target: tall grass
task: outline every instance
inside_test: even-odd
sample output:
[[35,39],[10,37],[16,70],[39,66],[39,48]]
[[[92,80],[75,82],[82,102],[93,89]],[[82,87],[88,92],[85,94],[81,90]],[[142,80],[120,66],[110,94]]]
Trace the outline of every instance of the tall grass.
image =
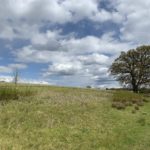
[[35,94],[35,91],[29,87],[20,88],[16,86],[7,86],[5,87],[0,87],[0,101],[9,100],[17,100],[23,97],[27,97],[31,96]]

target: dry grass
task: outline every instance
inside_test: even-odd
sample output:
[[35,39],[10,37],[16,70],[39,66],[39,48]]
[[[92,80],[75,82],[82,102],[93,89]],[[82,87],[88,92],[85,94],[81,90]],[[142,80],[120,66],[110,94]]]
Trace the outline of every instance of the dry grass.
[[139,110],[139,107],[144,105],[145,102],[148,102],[148,99],[146,98],[141,94],[137,94],[130,91],[116,91],[115,93],[114,91],[112,102],[112,107],[115,108],[120,109],[124,109],[129,106],[135,106],[133,107],[137,110]]

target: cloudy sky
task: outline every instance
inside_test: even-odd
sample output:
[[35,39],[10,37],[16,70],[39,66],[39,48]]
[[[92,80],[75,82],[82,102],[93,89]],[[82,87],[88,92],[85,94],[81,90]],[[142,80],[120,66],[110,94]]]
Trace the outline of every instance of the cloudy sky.
[[117,82],[115,82],[113,78],[109,76],[108,69],[113,60],[119,55],[121,51],[125,51],[143,44],[149,44],[150,34],[149,35],[150,27],[150,0],[105,0],[0,0],[0,80],[11,81],[14,68],[18,68],[21,82],[44,83],[67,86],[85,86],[90,85],[100,87],[109,87],[118,86]]

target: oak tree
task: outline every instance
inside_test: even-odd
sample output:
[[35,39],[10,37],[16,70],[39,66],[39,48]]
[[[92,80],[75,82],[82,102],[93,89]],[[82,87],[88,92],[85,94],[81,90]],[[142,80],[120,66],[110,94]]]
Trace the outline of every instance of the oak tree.
[[123,84],[128,86],[132,88],[134,92],[138,92],[141,87],[145,87],[145,86],[149,87],[150,85],[150,46],[141,46],[135,49],[132,49],[127,52],[121,52],[120,56],[116,59],[115,60],[111,66],[110,69],[111,74],[119,81]]

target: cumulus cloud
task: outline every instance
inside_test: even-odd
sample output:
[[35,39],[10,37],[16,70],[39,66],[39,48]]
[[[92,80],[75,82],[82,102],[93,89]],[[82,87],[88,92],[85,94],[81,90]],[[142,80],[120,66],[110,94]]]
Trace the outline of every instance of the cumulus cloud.
[[112,21],[118,23],[122,21],[122,16],[117,12],[116,11],[110,12],[102,8],[99,8],[99,3],[102,1],[96,0],[63,0],[64,1],[58,0],[25,0],[27,1],[21,0],[7,0],[3,1],[1,0],[0,3],[1,3],[0,8],[0,29],[1,33],[0,37],[2,38],[11,39],[11,40],[15,38],[26,38],[30,39],[33,35],[35,33],[43,26],[44,26],[46,22],[52,24],[64,24],[70,22],[77,22],[81,20],[86,19],[95,22],[99,22]]
[[83,1],[77,0],[65,0],[62,4],[62,5],[66,10],[71,12],[72,14],[72,21],[76,22],[77,21],[87,18],[93,21],[100,22],[104,22],[110,20],[114,21],[115,22],[121,21],[122,17],[116,12],[112,12],[112,13],[107,11],[107,10],[99,8],[98,6],[99,6],[100,1],[96,0],[81,0]]
[[[55,75],[57,77],[61,76],[67,80],[69,78],[65,78],[65,76],[78,77],[79,80],[84,77],[89,79],[91,84],[93,80],[93,84],[99,82],[102,77],[106,80],[109,80],[108,70],[109,66],[117,55],[123,50],[125,51],[132,47],[131,44],[125,42],[121,42],[113,37],[113,33],[108,33],[101,36],[102,37],[89,36],[81,38],[70,37],[70,38],[62,36],[60,31],[55,33],[48,31],[53,36],[48,37],[46,33],[41,36],[34,39],[33,44],[17,50],[14,54],[16,58],[16,61],[30,63],[32,62],[37,63],[45,63],[50,64],[48,68],[43,70],[43,76],[48,78]],[[47,45],[48,41],[54,41],[59,44],[55,47],[53,45]],[[39,49],[37,43],[40,38],[44,38],[39,44]],[[101,76],[100,77],[98,81],[97,76]],[[41,49],[41,45],[42,45],[44,49]],[[90,82],[85,82],[88,84]]]
[[[108,75],[108,69],[113,60],[118,56],[121,51],[126,51],[141,44],[149,44],[150,35],[148,34],[150,23],[150,12],[149,8],[150,4],[149,0],[142,1],[142,0],[133,1],[127,0],[109,0],[105,1],[101,0],[30,0],[0,0],[0,39],[10,40],[13,41],[14,39],[29,40],[29,44],[24,45],[20,48],[14,49],[12,46],[10,52],[13,56],[14,60],[12,64],[5,66],[0,66],[0,72],[10,73],[14,68],[25,69],[26,67],[25,63],[29,64],[32,63],[46,64],[42,71],[43,77],[49,78],[55,76],[55,80],[56,84],[61,84],[66,85],[73,81],[74,81],[73,85],[83,85],[90,84],[105,87],[105,85],[112,86],[115,81]],[[102,32],[100,36],[90,34],[85,30],[85,36],[80,36],[80,30],[77,37],[72,33],[64,33],[64,26],[69,23],[77,24],[84,20],[86,20],[96,26],[98,26],[97,32]],[[105,30],[105,23],[110,24],[109,31]],[[102,5],[103,2],[107,3],[107,7]],[[112,23],[116,28],[111,27]],[[104,32],[98,30],[104,30]]]
[[[59,56],[66,57],[67,55],[68,59],[72,56],[79,56],[78,58],[81,60],[86,61],[90,61],[90,59],[93,59],[93,61],[101,61],[101,59],[108,59],[108,54],[112,56],[115,55],[119,54],[121,51],[125,51],[134,46],[129,42],[121,42],[118,40],[114,38],[112,33],[108,33],[101,36],[103,37],[88,36],[81,38],[75,38],[73,37],[69,38],[61,37],[61,35],[53,36],[51,38],[44,36],[46,37],[41,36],[40,38],[44,38],[43,39],[39,44],[35,44],[38,43],[39,37],[33,40],[33,44],[28,46],[23,47],[20,51],[20,49],[15,52],[14,53],[16,57],[19,61],[40,62],[50,62],[54,58]],[[88,53],[92,54],[89,59],[86,54],[88,54]],[[52,44],[47,45],[50,41],[51,44],[51,41],[56,41]],[[43,47],[43,49],[40,48]]]
[[9,73],[13,70],[12,69],[6,66],[0,66],[0,72],[3,73]]
[[78,56],[78,59],[86,65],[90,65],[101,64],[108,64],[109,60],[109,57],[105,55],[96,53],[92,53],[94,54],[88,55],[84,56],[86,55]]
[[[78,21],[82,19],[87,18],[93,20],[93,18],[97,21],[104,21],[112,19],[113,17],[118,20],[119,13],[118,13],[114,11],[111,13],[108,11],[98,7],[101,1],[97,0],[81,0],[83,1],[77,0],[41,0],[25,0],[27,1],[21,0],[4,0],[6,1],[2,3],[1,7],[4,13],[6,11],[12,13],[10,14],[16,18],[24,18],[29,21],[32,22],[39,21],[41,22],[42,20],[49,21],[55,23],[65,23],[71,21]],[[3,6],[5,6],[5,10],[4,11]]]
[[[22,78],[24,79],[19,79],[19,83],[23,83],[34,84],[47,85],[48,85],[52,84],[44,80],[40,80],[30,79]],[[4,76],[0,75],[0,82],[9,82],[7,83],[13,82],[13,78],[14,80],[13,76],[3,75]]]
[[70,75],[74,75],[78,73],[78,70],[79,72],[82,68],[81,69],[81,64],[78,62],[70,62],[66,63],[62,64],[64,63],[55,63],[52,65],[50,65],[47,71],[49,71],[44,75],[49,75],[53,74],[58,75],[66,76]]
[[121,42],[112,37],[112,35],[106,34],[103,35],[103,36],[99,38],[100,37],[91,36],[87,36],[83,38],[77,39],[78,38],[74,38],[67,40],[65,40],[62,42],[64,46],[64,49],[69,49],[69,50],[74,52],[75,53],[81,54],[84,53],[99,52],[103,54],[108,54],[113,55],[121,51],[122,50],[126,50],[131,46],[130,44],[125,42]]
[[19,70],[28,68],[27,67],[27,65],[23,64],[10,64],[6,66],[0,66],[0,72],[3,73],[12,73],[15,69],[19,69]]
[[[20,80],[19,79],[19,83],[23,83],[34,84],[46,85],[50,85],[52,84],[44,80],[28,79],[24,78]],[[53,85],[54,85],[54,84],[53,83]]]
[[132,41],[136,43],[137,45],[140,44],[149,44],[149,41],[150,35],[146,33],[148,33],[150,24],[150,11],[149,7],[150,5],[150,1],[148,0],[143,1],[141,0],[134,1],[126,0],[127,1],[121,0],[114,0],[110,1],[113,6],[119,13],[119,14],[125,18],[123,22],[122,21],[122,26],[120,30],[121,32],[121,36],[122,40]]
[[7,75],[4,76],[0,75],[0,82],[12,82],[13,81],[13,77],[11,76],[5,76]]

